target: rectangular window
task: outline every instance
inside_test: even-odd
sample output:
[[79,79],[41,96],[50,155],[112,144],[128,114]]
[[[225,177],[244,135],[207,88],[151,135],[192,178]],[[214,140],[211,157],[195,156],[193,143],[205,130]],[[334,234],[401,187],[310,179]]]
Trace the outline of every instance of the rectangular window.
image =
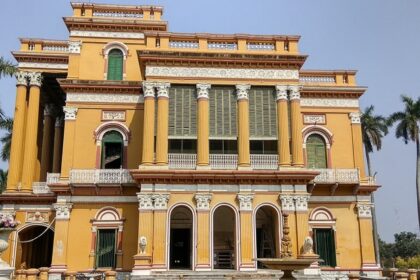
[[322,259],[321,266],[325,266],[334,267],[336,266],[336,255],[334,235],[334,231],[331,229],[314,229],[314,233],[315,239],[314,237],[315,248],[316,254],[320,255],[320,259]]
[[96,268],[115,268],[116,262],[116,229],[99,229],[97,232],[96,254]]
[[169,139],[169,153],[181,153],[196,154],[197,152],[197,141],[194,139]]
[[210,111],[209,115],[210,123],[210,137],[216,138],[233,137],[237,138],[237,102],[234,87],[227,87],[215,86],[210,89],[209,96],[209,107]]
[[277,154],[277,141],[275,140],[251,140],[250,143],[250,153],[253,154]]
[[195,137],[197,133],[197,108],[196,91],[195,87],[191,86],[179,86],[175,85],[170,87],[169,94],[169,136],[184,136]]
[[268,137],[277,138],[277,108],[275,94],[275,90],[270,87],[252,87],[249,92],[249,113],[250,133],[250,137]]
[[236,154],[238,153],[237,148],[237,140],[210,140],[210,154]]

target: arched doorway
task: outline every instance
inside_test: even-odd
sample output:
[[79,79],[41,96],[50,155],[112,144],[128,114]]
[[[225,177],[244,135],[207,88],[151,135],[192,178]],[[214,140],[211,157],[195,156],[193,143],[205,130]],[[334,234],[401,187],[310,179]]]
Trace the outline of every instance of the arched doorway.
[[[34,225],[26,228],[18,232],[17,248],[16,253],[16,268],[24,267],[28,269],[31,268],[50,267],[51,265],[53,247],[54,235],[54,230],[48,229],[44,226],[38,225]],[[34,240],[27,243],[26,241]],[[32,239],[36,238],[35,240]]]
[[279,235],[280,230],[278,213],[273,207],[268,205],[264,205],[258,209],[255,215],[255,220],[256,230],[255,234],[256,238],[256,256],[259,258],[272,258],[279,257],[280,248]]
[[214,211],[213,218],[213,267],[215,269],[236,269],[236,240],[237,238],[235,228],[236,230],[236,220],[235,213],[233,209],[227,206],[220,206]]
[[193,247],[193,215],[191,211],[188,207],[184,206],[177,206],[172,210],[170,220],[170,244],[169,248],[170,252],[170,257],[169,261],[170,265],[170,269],[192,269]]

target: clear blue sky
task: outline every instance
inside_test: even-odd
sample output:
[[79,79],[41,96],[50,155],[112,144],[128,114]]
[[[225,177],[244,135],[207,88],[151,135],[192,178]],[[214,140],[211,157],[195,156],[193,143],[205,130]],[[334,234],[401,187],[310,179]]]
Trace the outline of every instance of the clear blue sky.
[[[420,10],[420,2],[413,0],[356,0],[348,1],[326,0],[223,0],[168,0],[164,1],[150,0],[98,0],[102,3],[139,4],[158,4],[164,6],[164,19],[168,21],[170,31],[183,32],[240,33],[271,34],[292,34],[301,35],[300,50],[309,56],[304,68],[323,69],[355,69],[359,71],[357,78],[359,84],[370,87],[361,100],[362,108],[374,104],[377,113],[387,115],[402,108],[399,95],[404,94],[414,97],[420,96],[420,18],[418,14]],[[383,187],[376,193],[379,232],[383,239],[392,241],[394,232],[407,231],[418,232],[417,226],[415,190],[415,144],[405,145],[402,140],[395,140],[393,129],[384,140],[383,150],[373,155],[373,169],[378,172],[377,178]],[[68,33],[61,17],[71,15],[71,8],[68,0],[15,0],[13,1],[2,1],[0,23],[0,55],[11,59],[10,51],[19,49],[18,37],[35,37],[57,39],[67,39]],[[15,79],[1,79],[0,84],[0,101],[2,107],[10,116],[14,110],[15,94]],[[0,168],[7,168],[7,163],[0,163]]]

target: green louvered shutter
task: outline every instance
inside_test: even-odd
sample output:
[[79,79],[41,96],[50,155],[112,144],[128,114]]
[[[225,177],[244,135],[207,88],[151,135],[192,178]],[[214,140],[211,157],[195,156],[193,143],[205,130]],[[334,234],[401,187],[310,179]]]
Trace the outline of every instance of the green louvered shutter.
[[97,233],[96,259],[96,267],[101,268],[108,267],[115,268],[116,252],[116,229],[99,229]]
[[320,255],[320,257],[324,262],[321,263],[322,266],[336,267],[336,253],[335,248],[334,233],[332,229],[314,229],[315,241],[315,246],[316,254]]
[[249,111],[250,133],[250,137],[255,139],[268,138],[277,138],[277,125],[276,104],[275,95],[274,89],[267,87],[252,87],[249,92]]
[[209,97],[210,99],[209,110],[210,108],[210,136],[214,139],[233,138],[237,138],[237,103],[236,99],[235,90],[233,87],[219,87],[215,86],[210,89]]
[[169,93],[169,136],[176,137],[186,137],[195,138],[197,134],[197,110],[196,89],[192,86],[171,86]]
[[315,134],[311,134],[308,138],[306,142],[307,164],[308,168],[327,168],[326,147],[324,140],[321,136]]
[[121,50],[117,49],[113,49],[109,52],[108,57],[108,63],[107,80],[122,80],[123,78],[123,54]]

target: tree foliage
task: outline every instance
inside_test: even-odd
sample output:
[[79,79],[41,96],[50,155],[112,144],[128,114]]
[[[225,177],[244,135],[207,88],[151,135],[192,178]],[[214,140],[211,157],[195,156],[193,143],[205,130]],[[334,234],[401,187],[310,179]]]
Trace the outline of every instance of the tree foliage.
[[5,190],[7,182],[8,171],[3,171],[5,170],[0,169],[0,193],[1,193]]
[[16,66],[11,62],[7,60],[2,57],[0,57],[0,78],[6,76],[13,76],[13,75],[17,70]]
[[399,268],[415,268],[419,267],[420,263],[420,240],[415,233],[409,232],[402,232],[400,233],[394,234],[394,243],[387,243],[379,239],[379,244],[382,263],[382,267],[393,267],[394,265]]

